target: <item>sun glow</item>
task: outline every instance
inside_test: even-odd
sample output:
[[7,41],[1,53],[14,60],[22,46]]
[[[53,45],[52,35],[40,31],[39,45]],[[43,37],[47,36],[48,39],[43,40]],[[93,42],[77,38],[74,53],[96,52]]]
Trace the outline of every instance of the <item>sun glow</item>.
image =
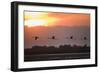
[[42,26],[47,22],[44,20],[27,20],[26,22],[25,20],[25,25],[29,26],[27,27],[38,26]]
[[[31,13],[33,12],[25,12],[24,21],[25,19],[25,25],[29,27],[31,27],[35,26],[33,27],[38,26],[52,26],[52,23],[56,22],[57,20],[57,18],[49,17],[48,18],[48,13],[43,13],[37,12]],[[50,23],[51,25],[49,25]]]
[[25,12],[24,21],[25,21],[25,25],[29,27],[42,26],[53,26],[53,22],[54,23],[58,21],[58,18],[48,16],[48,13],[43,13],[37,12],[33,13],[29,12]]
[[76,14],[72,13],[74,14],[68,13],[64,14],[66,13],[55,13],[57,12],[53,13],[41,12],[25,12],[24,15],[24,22],[25,24],[24,25],[29,27],[42,26],[49,26],[47,27],[56,26],[65,26],[69,27],[84,26],[90,26],[90,15],[88,14]]
[[[27,20],[25,21],[25,25],[29,27],[38,26],[53,26],[52,22],[53,23],[57,21],[57,19],[51,18],[47,18],[45,19],[36,19],[32,20],[31,18],[31,20]],[[49,25],[50,24],[52,25]]]

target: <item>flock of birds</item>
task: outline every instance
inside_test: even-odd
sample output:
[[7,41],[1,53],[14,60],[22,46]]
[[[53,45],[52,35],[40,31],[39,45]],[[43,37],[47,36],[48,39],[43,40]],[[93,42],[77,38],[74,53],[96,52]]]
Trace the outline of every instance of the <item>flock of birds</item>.
[[[47,39],[56,40],[56,37],[55,36],[51,36],[51,37]],[[31,38],[34,38],[34,40],[39,40],[39,37],[37,36],[35,36]],[[69,39],[73,40],[74,38],[75,37],[71,36],[68,38],[65,39]],[[87,37],[84,37],[80,40],[87,40]]]

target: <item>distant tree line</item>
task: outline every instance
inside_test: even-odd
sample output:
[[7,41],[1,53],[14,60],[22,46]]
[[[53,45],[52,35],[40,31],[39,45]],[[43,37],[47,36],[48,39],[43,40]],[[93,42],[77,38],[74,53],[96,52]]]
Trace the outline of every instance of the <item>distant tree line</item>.
[[24,50],[24,54],[27,55],[40,54],[49,54],[62,53],[83,53],[90,52],[90,47],[86,45],[82,46],[74,45],[75,46],[67,45],[60,45],[59,47],[49,46],[34,46],[31,48],[25,48]]

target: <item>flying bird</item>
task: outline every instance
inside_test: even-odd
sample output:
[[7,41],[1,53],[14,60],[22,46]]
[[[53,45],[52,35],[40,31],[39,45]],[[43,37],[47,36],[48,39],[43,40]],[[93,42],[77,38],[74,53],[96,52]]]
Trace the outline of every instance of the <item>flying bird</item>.
[[73,39],[73,36],[70,36],[70,39]]
[[50,37],[52,38],[48,38],[54,40],[56,39],[55,36]]
[[84,36],[84,40],[87,40],[86,36],[85,38]]
[[39,38],[40,37],[36,36],[32,38],[34,38],[34,40],[38,40]]

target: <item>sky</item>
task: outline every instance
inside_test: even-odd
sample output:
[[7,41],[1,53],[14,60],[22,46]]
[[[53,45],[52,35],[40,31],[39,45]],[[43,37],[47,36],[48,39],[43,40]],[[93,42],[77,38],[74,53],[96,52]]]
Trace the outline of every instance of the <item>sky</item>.
[[[33,46],[52,46],[59,47],[59,45],[68,45],[66,44],[73,45],[86,45],[84,44],[90,45],[90,14],[78,13],[67,13],[51,12],[33,12],[25,11],[24,14],[24,47],[27,48],[31,48]],[[51,36],[55,36],[56,38],[56,40],[48,39],[49,38],[53,37]],[[37,40],[35,40],[34,37],[37,36],[40,38]],[[75,38],[72,40],[70,40],[69,37],[72,36]],[[86,39],[84,42],[83,37],[87,37],[87,41]]]
[[90,15],[88,14],[83,14],[75,13],[77,14],[73,13],[64,13],[50,12],[25,12],[25,19],[24,17],[25,21],[25,25],[30,26],[66,26],[70,27],[81,26],[89,26],[90,22]]

